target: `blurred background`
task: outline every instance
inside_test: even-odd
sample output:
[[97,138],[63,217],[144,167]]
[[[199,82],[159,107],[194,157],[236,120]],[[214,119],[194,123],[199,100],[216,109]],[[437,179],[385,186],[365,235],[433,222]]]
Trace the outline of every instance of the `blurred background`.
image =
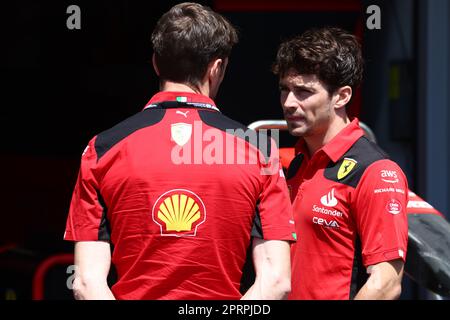
[[[141,110],[158,88],[158,80],[152,69],[150,36],[158,18],[178,1],[73,0],[65,1],[24,0],[4,3],[0,15],[0,67],[1,85],[0,132],[3,137],[0,152],[1,169],[0,256],[0,300],[41,298],[54,299],[67,299],[72,296],[66,285],[73,245],[62,240],[68,210],[82,151],[93,136]],[[361,40],[365,62],[364,81],[349,109],[350,114],[357,117],[372,128],[380,145],[402,168],[408,177],[410,188],[449,219],[450,180],[449,159],[450,133],[447,125],[450,121],[450,3],[446,0],[314,0],[269,0],[263,1],[211,0],[201,2],[225,15],[239,29],[240,41],[233,51],[226,76],[216,101],[224,114],[245,124],[264,119],[282,119],[277,80],[270,70],[280,42],[311,27],[339,26],[357,35]],[[434,299],[434,294],[405,277],[402,299]],[[68,30],[66,23],[71,14],[65,12],[70,5],[77,5],[81,11],[81,29]],[[294,140],[286,135],[281,140],[282,146],[292,146]]]

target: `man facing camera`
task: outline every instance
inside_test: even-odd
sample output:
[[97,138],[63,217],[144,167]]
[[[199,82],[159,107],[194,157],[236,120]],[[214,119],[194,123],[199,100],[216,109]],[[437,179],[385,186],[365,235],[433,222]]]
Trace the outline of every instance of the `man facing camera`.
[[397,299],[401,292],[401,283],[406,255],[408,233],[406,212],[408,187],[406,178],[400,167],[394,162],[377,146],[366,138],[356,119],[348,119],[346,108],[355,90],[362,80],[363,64],[360,46],[354,36],[338,28],[310,29],[301,35],[283,43],[279,48],[273,70],[279,77],[280,97],[282,107],[290,134],[299,138],[296,148],[296,156],[289,166],[287,178],[292,200],[298,240],[292,247],[292,291],[289,299]]

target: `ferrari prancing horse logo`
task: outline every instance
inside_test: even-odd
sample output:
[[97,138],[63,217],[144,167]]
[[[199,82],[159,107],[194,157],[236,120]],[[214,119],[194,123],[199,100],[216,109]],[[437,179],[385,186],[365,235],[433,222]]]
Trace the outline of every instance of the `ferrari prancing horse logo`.
[[339,169],[337,174],[337,178],[340,180],[347,176],[354,168],[356,166],[357,162],[356,160],[349,158],[344,158],[344,159]]

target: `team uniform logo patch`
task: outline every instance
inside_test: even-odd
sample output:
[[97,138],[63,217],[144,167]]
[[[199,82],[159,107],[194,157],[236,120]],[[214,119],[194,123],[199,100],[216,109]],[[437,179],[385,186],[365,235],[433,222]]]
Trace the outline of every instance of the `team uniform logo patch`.
[[395,183],[399,182],[398,176],[396,171],[392,170],[382,170],[380,171],[381,179],[382,181],[390,183]]
[[153,207],[152,214],[153,221],[160,226],[161,234],[163,236],[175,236],[179,237],[184,236],[196,236],[198,228],[206,219],[206,209],[202,200],[194,193],[188,190],[180,189],[174,189],[165,193],[158,198]]
[[183,123],[174,123],[176,124],[171,124],[171,136],[172,140],[180,146],[182,147],[183,146],[188,142],[191,137],[192,133],[192,126],[191,124]]
[[344,158],[344,159],[338,171],[337,176],[338,180],[340,180],[347,176],[354,168],[356,166],[357,162],[356,160],[349,158]]
[[332,189],[328,194],[321,197],[321,200],[320,200],[323,205],[329,207],[333,207],[337,205],[338,204],[338,200],[335,197],[335,190],[333,187]]
[[394,199],[392,199],[387,203],[386,208],[386,210],[390,213],[394,215],[398,214],[400,213],[402,209],[402,205],[401,204],[398,200]]

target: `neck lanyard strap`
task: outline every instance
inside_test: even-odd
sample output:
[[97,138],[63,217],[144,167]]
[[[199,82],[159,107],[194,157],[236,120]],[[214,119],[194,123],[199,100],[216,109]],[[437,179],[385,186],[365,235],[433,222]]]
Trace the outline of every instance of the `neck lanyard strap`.
[[147,105],[144,109],[145,110],[151,108],[159,108],[163,109],[178,108],[199,108],[213,110],[219,112],[221,111],[215,106],[211,104],[205,103],[197,103],[173,101],[163,101],[165,102],[160,102],[152,104]]

